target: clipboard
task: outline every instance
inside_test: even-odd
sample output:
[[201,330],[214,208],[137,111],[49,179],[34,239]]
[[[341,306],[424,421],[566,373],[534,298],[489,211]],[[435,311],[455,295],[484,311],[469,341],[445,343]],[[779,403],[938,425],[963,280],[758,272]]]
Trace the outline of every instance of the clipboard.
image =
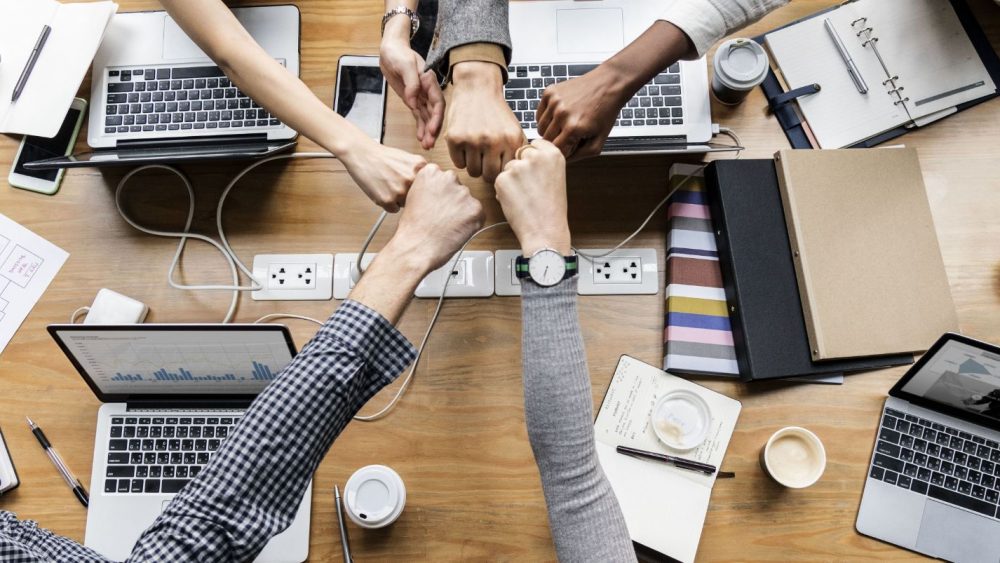
[[[772,67],[770,68],[761,86],[770,107],[793,149],[810,149],[815,148],[805,130],[803,122],[791,104],[796,98],[817,92],[819,88],[812,84],[785,92]],[[1000,56],[994,51],[984,31],[964,0],[949,0],[960,22],[993,81],[1000,89]],[[851,145],[846,148],[870,148],[901,136],[917,127],[900,126]],[[823,10],[752,38],[763,45],[767,34],[789,27],[839,8],[841,4]],[[955,106],[957,113],[986,101],[1000,96],[999,89],[991,94]]]

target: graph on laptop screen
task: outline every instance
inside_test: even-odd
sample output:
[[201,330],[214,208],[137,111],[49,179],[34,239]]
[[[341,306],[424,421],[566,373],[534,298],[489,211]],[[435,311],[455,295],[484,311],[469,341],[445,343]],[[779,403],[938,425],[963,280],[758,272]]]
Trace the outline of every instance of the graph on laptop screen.
[[291,361],[291,353],[281,331],[220,331],[190,330],[98,331],[76,330],[62,332],[60,336],[69,352],[102,392],[109,394],[170,394],[209,393],[250,394],[260,392]]
[[953,407],[1000,421],[1000,356],[958,341],[950,341],[938,352],[929,363],[903,387],[903,391]]

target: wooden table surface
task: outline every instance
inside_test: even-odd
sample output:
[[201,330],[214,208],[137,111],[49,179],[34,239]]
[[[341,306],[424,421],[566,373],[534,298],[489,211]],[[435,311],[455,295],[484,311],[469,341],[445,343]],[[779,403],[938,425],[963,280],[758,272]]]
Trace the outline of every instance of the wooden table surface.
[[[408,503],[400,520],[387,530],[367,531],[351,526],[354,553],[359,560],[548,560],[554,557],[539,480],[524,428],[520,366],[520,302],[514,297],[447,301],[411,389],[390,417],[375,423],[352,423],[337,441],[315,476],[310,553],[313,561],[339,559],[339,543],[331,490],[360,466],[377,462],[395,467],[408,485]],[[37,421],[85,484],[89,481],[98,401],[44,330],[47,324],[65,322],[76,308],[90,304],[98,289],[106,286],[149,304],[149,322],[218,322],[229,303],[229,293],[169,289],[164,276],[176,242],[137,233],[117,217],[113,202],[114,187],[124,170],[70,170],[59,193],[51,197],[3,186],[0,190],[0,211],[68,251],[70,258],[0,358],[0,421],[22,480],[21,487],[0,499],[0,507],[82,542],[86,516],[26,428],[25,414]],[[912,558],[912,554],[857,534],[854,524],[882,399],[906,368],[849,376],[843,386],[744,384],[707,378],[699,382],[742,401],[744,409],[722,468],[738,474],[716,485],[700,545],[700,560],[857,559]],[[902,137],[901,141],[918,149],[943,255],[963,333],[993,342],[1000,341],[1000,101],[994,100]],[[256,253],[357,252],[377,212],[336,160],[271,164],[247,177],[230,198],[225,223],[235,251],[248,263]],[[670,157],[607,158],[570,167],[570,221],[576,245],[607,248],[633,230],[663,194]],[[595,403],[599,404],[621,353],[658,365],[662,362],[663,292],[655,296],[579,298]],[[382,2],[375,0],[302,0],[302,78],[322,100],[331,101],[338,57],[344,54],[376,54]],[[770,482],[757,466],[757,451],[772,432],[785,425],[807,426],[824,440],[830,462],[821,482],[808,490],[787,492]],[[737,109],[713,105],[713,119],[736,130],[748,148],[743,157],[766,158],[789,145],[758,89]],[[179,229],[188,200],[173,176],[150,172],[134,182],[129,209],[146,224]],[[243,164],[184,166],[197,186],[197,232],[214,234],[214,207],[220,190]],[[213,248],[192,241],[179,276],[188,283],[228,283],[228,268]],[[338,302],[255,302],[244,296],[236,319],[246,323],[272,311],[327,316]],[[412,120],[396,96],[390,96],[386,143],[418,153]],[[740,34],[757,34],[831,4],[829,0],[796,0]],[[406,312],[400,328],[412,341],[420,337],[436,303],[417,299]],[[1000,48],[1000,9],[990,0],[970,1],[995,48]],[[667,219],[663,211],[631,245],[658,249],[662,269]],[[490,186],[460,174],[487,209],[488,224],[503,219]],[[473,242],[469,249],[517,249],[510,231],[496,228]],[[19,139],[0,136],[0,171],[7,174]],[[298,347],[314,333],[314,325],[290,321]],[[153,0],[120,0],[121,11],[157,9]],[[451,168],[443,142],[424,156]],[[376,250],[394,229],[391,218],[375,241]],[[374,399],[367,411],[389,399],[395,386]],[[316,149],[312,142],[300,138],[299,151]],[[89,98],[89,80],[80,93]],[[85,132],[76,148],[85,149]]]

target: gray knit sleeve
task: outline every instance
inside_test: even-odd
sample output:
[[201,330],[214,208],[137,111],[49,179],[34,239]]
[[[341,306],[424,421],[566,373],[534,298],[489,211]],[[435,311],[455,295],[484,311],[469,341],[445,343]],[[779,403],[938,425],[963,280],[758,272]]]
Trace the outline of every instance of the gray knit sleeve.
[[508,0],[441,0],[439,4],[435,36],[426,59],[427,67],[437,70],[442,73],[446,70],[449,50],[459,46],[472,43],[491,43],[499,45],[503,50],[505,59],[509,63],[511,55],[511,41],[508,26]]
[[619,504],[598,460],[593,427],[593,411],[590,380],[576,306],[576,278],[571,278],[553,287],[543,288],[529,280],[522,281],[523,341],[523,370],[526,424],[530,441],[540,473],[552,534],[559,559],[565,562],[590,561],[634,561],[636,557]]

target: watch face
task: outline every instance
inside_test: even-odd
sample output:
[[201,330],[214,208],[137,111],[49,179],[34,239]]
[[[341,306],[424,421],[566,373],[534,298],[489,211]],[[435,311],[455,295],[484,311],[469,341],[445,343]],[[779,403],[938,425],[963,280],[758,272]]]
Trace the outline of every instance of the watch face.
[[563,279],[566,269],[565,258],[557,252],[550,250],[544,250],[530,257],[528,264],[529,273],[532,279],[538,284],[544,287],[552,286],[558,283]]

